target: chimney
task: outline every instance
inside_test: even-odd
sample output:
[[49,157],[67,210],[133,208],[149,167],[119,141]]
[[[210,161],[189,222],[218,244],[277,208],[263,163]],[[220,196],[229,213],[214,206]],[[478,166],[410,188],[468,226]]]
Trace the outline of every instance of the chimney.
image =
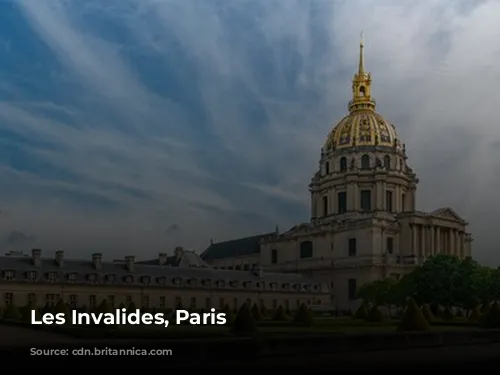
[[165,265],[167,262],[167,254],[162,252],[163,253],[159,253],[158,257],[158,261],[159,265]]
[[32,249],[32,253],[33,263],[36,267],[40,267],[41,265],[41,249]]
[[135,256],[126,256],[125,259],[126,267],[129,272],[134,272]]
[[55,252],[55,260],[56,264],[60,267],[63,267],[64,265],[64,251],[60,250]]
[[182,247],[179,246],[175,248],[175,257],[178,261],[179,260],[181,259],[183,255],[183,251],[184,251]]
[[101,270],[102,266],[102,254],[100,253],[96,253],[92,254],[92,262],[96,270]]

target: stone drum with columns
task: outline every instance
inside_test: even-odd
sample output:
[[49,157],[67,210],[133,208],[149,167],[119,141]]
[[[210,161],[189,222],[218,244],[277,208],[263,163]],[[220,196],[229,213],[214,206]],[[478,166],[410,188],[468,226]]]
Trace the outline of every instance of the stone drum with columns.
[[[372,96],[372,76],[364,69],[363,45],[362,41],[360,47],[359,66],[352,83],[352,99],[348,105],[348,114],[337,123],[330,132],[322,149],[318,169],[309,185],[311,197],[311,221],[294,226],[288,232],[262,236],[256,251],[245,253],[246,258],[255,257],[264,268],[271,271],[302,273],[329,284],[331,292],[330,300],[334,307],[343,310],[357,308],[356,291],[361,284],[386,277],[399,277],[435,254],[450,254],[461,258],[470,257],[472,237],[467,230],[467,224],[452,208],[441,208],[431,212],[418,211],[416,207],[417,175],[409,165],[405,145],[397,134],[395,126],[382,117],[376,110],[376,103]],[[213,244],[205,253],[210,255],[208,262],[224,268],[228,264],[233,265],[240,257],[241,251],[233,239],[233,253],[227,250],[218,257],[214,250],[217,244]]]

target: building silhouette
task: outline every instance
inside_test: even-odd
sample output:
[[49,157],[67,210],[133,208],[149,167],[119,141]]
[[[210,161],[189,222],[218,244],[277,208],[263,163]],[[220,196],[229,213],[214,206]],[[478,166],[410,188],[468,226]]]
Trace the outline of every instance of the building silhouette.
[[363,50],[364,46],[361,40],[358,70],[352,81],[352,98],[348,105],[348,114],[339,121],[330,132],[321,150],[319,166],[310,183],[311,216],[308,222],[299,224],[284,233],[275,232],[219,243],[213,243],[202,253],[202,259],[218,268],[227,269],[248,269],[257,264],[269,271],[278,272],[299,273],[328,284],[331,290],[331,303],[338,309],[355,309],[359,303],[355,298],[356,290],[364,283],[388,277],[399,277],[435,254],[450,254],[462,258],[470,256],[472,238],[467,229],[467,222],[451,208],[441,208],[428,213],[416,209],[417,175],[409,164],[405,145],[397,134],[396,128],[376,111],[376,103],[372,95],[372,83],[371,74],[365,71]]

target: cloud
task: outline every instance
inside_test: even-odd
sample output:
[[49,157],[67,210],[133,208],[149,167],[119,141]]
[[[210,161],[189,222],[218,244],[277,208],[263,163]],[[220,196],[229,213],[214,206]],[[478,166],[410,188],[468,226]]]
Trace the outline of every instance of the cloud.
[[[409,161],[420,177],[418,204],[424,210],[451,205],[470,222],[476,238],[474,249],[481,261],[497,262],[493,222],[500,209],[495,193],[500,186],[499,130],[496,124],[496,84],[500,77],[500,32],[496,27],[500,6],[496,1],[437,0],[404,2],[378,0],[325,2],[312,0],[200,1],[125,0],[111,3],[102,0],[41,2],[25,0],[0,4],[6,27],[0,33],[0,72],[0,138],[2,210],[10,213],[3,226],[35,235],[42,246],[76,252],[101,251],[113,257],[136,251],[145,257],[178,244],[202,250],[211,237],[226,238],[272,230],[277,222],[283,228],[309,219],[308,184],[317,167],[321,147],[330,129],[345,113],[350,94],[350,80],[356,67],[359,32],[365,31],[366,68],[371,71],[379,112],[396,125],[409,150]],[[164,230],[173,225],[183,229],[168,237]]]

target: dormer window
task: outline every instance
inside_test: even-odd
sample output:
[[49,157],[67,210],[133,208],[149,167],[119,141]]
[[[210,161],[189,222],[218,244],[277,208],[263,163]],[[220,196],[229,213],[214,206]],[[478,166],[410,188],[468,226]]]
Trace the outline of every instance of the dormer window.
[[210,279],[204,279],[205,280],[202,280],[201,284],[203,285],[201,286],[208,287],[210,286]]
[[315,290],[313,291],[319,291],[320,287],[319,289],[319,285],[314,285],[313,289]]
[[132,275],[128,275],[124,277],[125,284],[126,283],[132,283],[133,281],[133,277]]
[[244,281],[246,282],[242,282],[244,283],[242,284],[244,288],[249,288],[251,285],[251,281]]
[[230,281],[229,285],[232,287],[237,287],[238,285],[238,281],[236,281],[232,280],[234,281]]
[[108,283],[112,283],[115,282],[116,278],[116,275],[112,274],[108,274],[107,276],[106,274],[106,280]]
[[217,282],[217,286],[220,287],[224,287],[225,285],[225,281],[223,280],[218,280]]
[[141,279],[142,283],[145,284],[150,284],[151,279],[150,278],[149,276],[143,276]]
[[26,274],[26,278],[29,279],[27,280],[32,282],[36,281],[37,274],[36,271],[28,271]]
[[261,285],[262,286],[260,282],[256,282],[255,287],[259,289],[260,287],[261,289]]
[[76,273],[69,273],[67,276],[68,283],[69,282],[75,282],[76,280],[76,275],[77,277]]
[[4,271],[3,279],[7,281],[11,281],[15,280],[15,271],[11,270],[8,270]]
[[310,291],[311,287],[309,284],[305,284],[307,285],[304,285],[304,290],[306,291]]
[[190,286],[191,287],[196,285],[197,280],[193,278],[189,279],[187,282],[187,286]]
[[300,291],[301,290],[301,286],[300,284],[296,284],[292,287],[297,291]]
[[282,283],[282,288],[285,290],[289,290],[289,284],[288,283],[284,283],[283,285]]
[[269,287],[272,291],[273,290],[276,288],[277,284],[276,282],[273,282],[269,283]]
[[95,274],[91,274],[87,275],[87,280],[91,283],[96,283],[97,281],[97,275]]
[[182,280],[181,279],[180,277],[177,277],[172,280],[174,285],[178,285],[177,286],[181,285]]
[[163,285],[164,285],[166,280],[166,278],[164,277],[157,277],[156,282],[158,283],[156,284]]
[[57,281],[57,274],[54,272],[51,272],[47,273],[47,281],[49,282],[53,282]]

